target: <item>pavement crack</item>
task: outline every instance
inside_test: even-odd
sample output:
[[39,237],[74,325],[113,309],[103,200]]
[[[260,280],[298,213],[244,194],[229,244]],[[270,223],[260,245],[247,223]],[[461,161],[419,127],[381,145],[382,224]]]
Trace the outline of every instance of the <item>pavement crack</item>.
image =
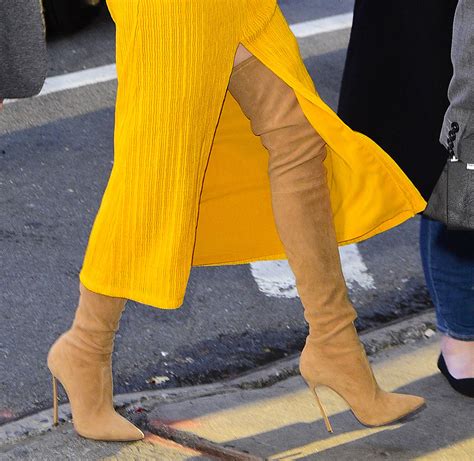
[[209,440],[188,432],[178,430],[168,425],[158,421],[147,421],[145,429],[155,435],[174,442],[191,449],[195,450],[219,460],[230,461],[264,461],[264,458],[254,456],[248,453],[243,452],[230,447],[224,446],[213,442]]

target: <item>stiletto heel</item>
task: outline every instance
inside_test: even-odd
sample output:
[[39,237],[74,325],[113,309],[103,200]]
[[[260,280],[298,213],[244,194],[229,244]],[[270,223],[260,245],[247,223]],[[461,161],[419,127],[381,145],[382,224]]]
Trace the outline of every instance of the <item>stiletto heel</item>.
[[315,386],[311,385],[309,386],[312,392],[316,399],[316,401],[320,409],[322,415],[324,419],[325,424],[328,431],[328,432],[333,433],[333,429],[331,425],[328,417],[326,412],[316,391],[316,390]]
[[57,426],[59,424],[58,409],[58,398],[57,385],[57,381],[53,374],[52,376],[53,394],[53,426]]

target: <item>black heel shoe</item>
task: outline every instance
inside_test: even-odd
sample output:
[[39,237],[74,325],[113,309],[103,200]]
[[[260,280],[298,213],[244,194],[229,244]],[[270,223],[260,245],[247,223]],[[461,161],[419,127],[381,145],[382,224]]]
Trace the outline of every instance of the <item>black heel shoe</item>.
[[447,379],[452,388],[458,392],[468,397],[474,398],[474,378],[470,378],[458,379],[454,378],[450,373],[445,362],[442,352],[439,356],[437,364],[438,367],[441,372]]

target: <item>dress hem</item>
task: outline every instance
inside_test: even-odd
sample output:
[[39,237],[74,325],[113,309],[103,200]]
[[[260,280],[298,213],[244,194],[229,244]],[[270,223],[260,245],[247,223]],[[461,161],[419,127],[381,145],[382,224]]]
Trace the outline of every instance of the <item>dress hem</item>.
[[[81,271],[78,277],[85,287],[94,292],[108,296],[125,298],[126,299],[156,308],[168,310],[174,310],[180,308],[184,301],[184,297],[175,299],[158,299],[154,297],[150,297],[126,288],[118,288],[113,286],[100,284],[92,281]],[[232,259],[230,255],[217,258],[213,255],[214,262],[218,258],[218,262],[212,263],[193,263],[191,267],[211,267],[231,265],[238,265],[249,264],[253,262],[280,260],[287,260],[286,253],[281,252],[263,256],[249,257],[242,259]],[[415,215],[410,209],[394,217],[389,219],[366,234],[356,239],[345,240],[337,242],[340,247],[360,242],[399,225]]]
[[114,286],[98,284],[92,281],[84,275],[82,271],[79,274],[79,279],[86,288],[97,293],[108,296],[124,298],[132,301],[137,302],[156,308],[168,310],[174,310],[180,308],[183,304],[185,298],[169,299],[159,299],[150,297],[126,288],[119,288]]
[[[345,246],[362,242],[384,232],[400,225],[410,219],[414,217],[417,213],[422,211],[423,207],[423,203],[417,203],[419,205],[410,210],[406,210],[387,220],[371,230],[355,238],[347,239],[338,239],[338,246]],[[281,260],[287,259],[286,253],[279,252],[263,256],[248,257],[241,259],[235,259],[230,255],[216,257],[215,255],[210,255],[207,257],[202,257],[199,262],[193,262],[191,267],[209,267],[231,265],[247,264],[260,261]],[[213,260],[218,262],[209,263],[208,260]]]

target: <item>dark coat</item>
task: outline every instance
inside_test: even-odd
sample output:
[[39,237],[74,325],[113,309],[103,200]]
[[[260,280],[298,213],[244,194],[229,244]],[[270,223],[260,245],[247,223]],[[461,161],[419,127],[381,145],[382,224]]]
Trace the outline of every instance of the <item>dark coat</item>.
[[454,68],[454,74],[449,86],[448,95],[450,105],[444,119],[443,129],[440,135],[440,141],[451,155],[455,155],[467,163],[474,163],[474,4],[473,0],[459,0],[454,20],[453,40],[451,58]]
[[43,86],[47,71],[47,65],[44,22],[40,0],[0,0],[0,99],[9,98],[29,97],[38,93]]
[[453,21],[457,0],[400,2],[393,0],[356,0],[353,25],[342,84],[338,112],[341,118],[353,129],[369,136],[389,153],[418,188],[425,198],[429,198],[446,161],[447,155],[445,148],[438,142],[445,112],[449,104],[447,93],[453,70],[450,57]]

